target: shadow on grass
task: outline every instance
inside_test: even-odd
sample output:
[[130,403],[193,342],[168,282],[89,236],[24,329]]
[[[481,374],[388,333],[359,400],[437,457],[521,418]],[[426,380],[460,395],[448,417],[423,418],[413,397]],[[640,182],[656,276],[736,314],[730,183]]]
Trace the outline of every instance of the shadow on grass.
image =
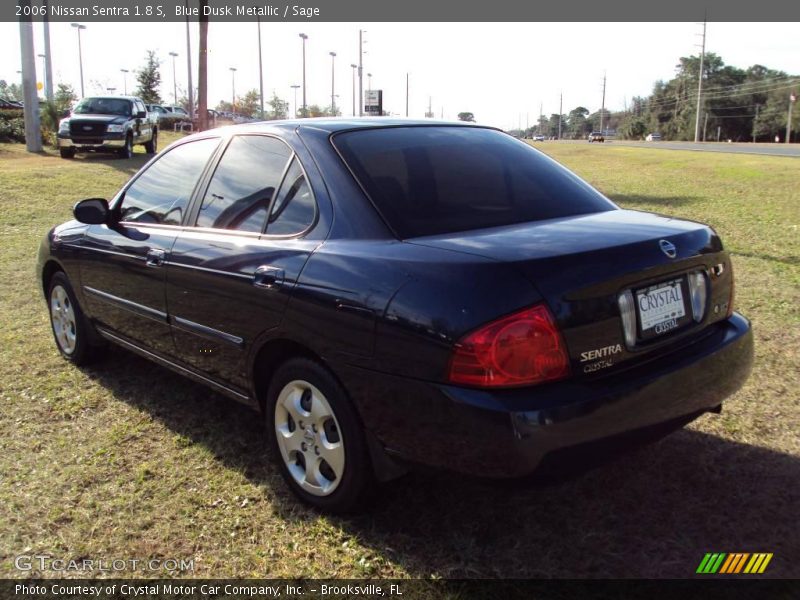
[[154,155],[135,152],[132,158],[128,159],[123,159],[112,153],[100,153],[91,152],[78,154],[71,160],[76,161],[85,161],[91,163],[96,163],[106,165],[131,176],[140,170]]
[[694,196],[672,196],[638,195],[614,194],[607,196],[613,201],[618,204],[623,208],[627,208],[631,205],[637,208],[642,207],[647,207],[651,210],[658,212],[666,208],[686,206],[700,202],[704,199]]
[[[795,524],[800,507],[800,458],[767,449],[732,441],[685,428],[656,443],[627,454],[617,460],[564,481],[525,488],[479,481],[454,474],[419,471],[381,487],[375,506],[365,515],[330,519],[372,550],[377,573],[382,562],[391,561],[415,577],[441,576],[474,578],[575,577],[692,577],[705,552],[771,552],[775,554],[765,576],[800,577],[800,532]],[[86,372],[112,392],[116,398],[145,411],[174,431],[209,450],[226,467],[235,469],[277,498],[276,516],[290,522],[317,520],[319,515],[299,505],[289,493],[275,466],[266,459],[260,420],[253,411],[126,352],[113,349],[104,363]]]

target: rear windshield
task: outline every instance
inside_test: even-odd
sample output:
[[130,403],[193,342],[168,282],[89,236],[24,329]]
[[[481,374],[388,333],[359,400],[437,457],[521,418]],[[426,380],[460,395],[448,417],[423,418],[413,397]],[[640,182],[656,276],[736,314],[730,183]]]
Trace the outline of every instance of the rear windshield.
[[367,129],[338,134],[334,138],[334,144],[388,224],[401,239],[432,235],[613,210],[615,206],[587,184],[543,154],[503,133],[491,129],[451,126],[410,126],[393,128]]

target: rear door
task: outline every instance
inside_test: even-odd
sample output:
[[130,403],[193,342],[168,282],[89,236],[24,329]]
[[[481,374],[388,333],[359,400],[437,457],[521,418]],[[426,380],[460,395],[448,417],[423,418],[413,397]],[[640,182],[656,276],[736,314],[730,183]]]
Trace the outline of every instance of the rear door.
[[210,158],[219,144],[219,138],[214,137],[181,144],[164,153],[139,173],[117,198],[114,208],[118,221],[113,225],[94,225],[89,227],[82,243],[81,280],[89,314],[103,328],[126,339],[164,354],[174,354],[174,348],[168,324],[164,289],[165,273],[164,267],[181,225],[192,194]]
[[279,325],[290,294],[308,257],[320,242],[317,236],[309,236],[317,221],[316,204],[304,171],[290,147],[280,139],[265,135],[238,135],[232,137],[191,216],[192,227],[186,228],[178,237],[172,251],[167,272],[167,301],[177,350],[182,361],[220,381],[242,390],[248,389],[246,357],[257,337]]

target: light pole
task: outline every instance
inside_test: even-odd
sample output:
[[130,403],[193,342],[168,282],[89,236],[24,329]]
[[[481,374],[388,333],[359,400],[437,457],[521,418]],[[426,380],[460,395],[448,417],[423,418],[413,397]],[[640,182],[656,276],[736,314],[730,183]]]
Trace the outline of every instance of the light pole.
[[175,52],[169,52],[169,56],[171,56],[173,60],[173,80],[174,102],[174,106],[177,106],[177,95],[176,72],[176,58],[179,54]]
[[355,83],[356,77],[356,73],[358,66],[357,64],[351,64],[352,72],[352,107],[353,117],[357,116],[356,115],[356,88]]
[[80,34],[81,30],[85,30],[87,26],[77,23],[71,23],[72,27],[77,29],[77,33],[79,53],[80,76],[81,84],[81,97],[84,97],[85,93],[84,88],[84,80],[82,59],[82,55],[81,36]]
[[264,94],[263,75],[262,54],[261,31],[261,27],[260,16],[257,15],[258,46],[259,79],[260,87],[260,119],[264,120]]
[[296,118],[297,116],[297,90],[302,86],[298,85],[292,85],[290,86],[294,91],[294,112],[293,117]]
[[306,93],[306,41],[309,37],[305,34],[300,32],[299,36],[302,40],[302,87],[303,91],[302,95],[303,105],[303,112],[302,116],[307,117]]
[[127,75],[130,71],[127,69],[120,69],[120,71],[123,75],[124,91],[124,95],[127,95]]
[[232,113],[235,113],[235,72],[238,70],[234,67],[230,67],[229,70],[231,71],[232,75],[232,104],[231,102],[232,109]]
[[336,116],[335,97],[335,89],[334,85],[335,81],[335,61],[336,53],[331,51],[329,54],[331,57],[331,110],[332,116]]

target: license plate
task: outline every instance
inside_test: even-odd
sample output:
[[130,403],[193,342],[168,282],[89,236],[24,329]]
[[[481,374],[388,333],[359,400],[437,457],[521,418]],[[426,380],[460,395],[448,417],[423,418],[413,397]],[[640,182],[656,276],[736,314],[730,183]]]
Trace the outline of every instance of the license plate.
[[679,279],[672,281],[658,284],[636,292],[636,302],[642,337],[650,337],[654,335],[660,335],[678,327],[682,324],[682,319],[686,314],[682,281]]

